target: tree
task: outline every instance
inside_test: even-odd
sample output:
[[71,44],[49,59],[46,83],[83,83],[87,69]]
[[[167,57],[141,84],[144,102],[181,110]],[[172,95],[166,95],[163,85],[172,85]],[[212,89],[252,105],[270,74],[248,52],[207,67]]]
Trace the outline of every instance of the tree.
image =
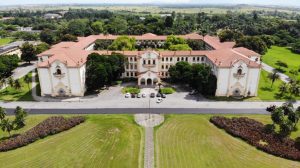
[[271,74],[270,72],[268,75],[268,77],[271,81],[271,88],[272,88],[275,81],[279,79],[280,75],[279,77],[278,71],[274,69]]
[[286,93],[288,90],[288,85],[286,83],[282,83],[279,87],[279,92],[280,96],[283,96],[285,92]]
[[290,95],[299,96],[300,94],[300,81],[295,80],[291,79],[289,82],[289,89]]
[[218,37],[219,37],[221,42],[230,41],[235,41],[241,38],[242,36],[243,38],[243,34],[239,32],[228,29],[224,29],[226,30],[223,30],[218,33]]
[[260,38],[255,36],[247,36],[243,37],[237,40],[236,45],[236,47],[244,47],[254,51],[260,54],[265,54],[267,50],[267,46],[264,41]]
[[127,33],[128,25],[127,21],[124,19],[120,17],[116,17],[111,20],[110,20],[109,24],[106,25],[105,28],[108,33],[113,34],[123,34]]
[[68,33],[76,36],[83,36],[89,34],[89,30],[88,27],[89,29],[88,20],[86,19],[77,19],[70,21],[68,25]]
[[180,83],[184,83],[190,79],[191,77],[191,65],[187,62],[185,62],[181,61],[183,62],[178,62],[174,65],[176,66],[171,66],[169,69],[170,79],[174,82]]
[[48,44],[43,42],[44,43],[41,43],[35,46],[35,53],[38,54],[39,54],[49,49],[50,47]]
[[296,130],[297,128],[297,124],[299,120],[300,114],[300,108],[299,106],[296,110],[291,103],[284,103],[283,105],[278,107],[274,105],[268,107],[266,110],[271,113],[271,118],[275,127],[275,125],[279,126],[280,130],[279,133],[284,137],[288,136],[292,132]]
[[22,88],[20,87],[22,87],[20,82],[19,79],[16,79],[14,82],[14,88],[18,90]]
[[96,21],[97,22],[93,22],[91,25],[91,29],[92,28],[94,33],[97,34],[103,33],[104,30],[103,25],[104,27],[104,23],[100,21]]
[[63,35],[64,36],[60,39],[63,41],[71,41],[76,42],[78,40],[76,36],[70,34],[67,34]]
[[41,41],[45,42],[46,43],[51,45],[52,44],[56,43],[57,39],[57,37],[54,31],[53,31],[49,29],[47,29],[43,30],[40,34],[40,37]]
[[19,129],[25,126],[25,119],[27,115],[27,112],[23,109],[21,107],[17,106],[14,112],[15,116],[15,120],[13,121],[15,125],[15,128],[13,129]]
[[172,45],[168,48],[172,51],[188,51],[192,50],[189,46],[188,44],[178,44],[174,45]]
[[10,134],[12,130],[17,130],[24,127],[25,125],[25,119],[27,115],[27,112],[20,107],[18,105],[14,112],[15,116],[15,118],[12,122],[10,119],[11,118],[6,118],[6,110],[4,108],[0,107],[0,126],[2,130],[9,133],[9,137],[10,136],[12,135]]
[[33,45],[28,43],[29,42],[25,42],[22,46],[21,49],[22,55],[21,53],[21,58],[22,60],[27,62],[30,63],[32,61],[37,59],[36,57],[36,53],[35,49]]
[[1,122],[5,117],[6,116],[6,112],[4,108],[2,107],[0,107],[0,124]]
[[115,40],[113,42],[108,48],[111,50],[118,51],[125,51],[123,50],[130,51],[135,50],[136,41],[135,38],[133,38],[126,36],[121,36],[119,37]]
[[28,90],[30,90],[30,86],[31,78],[29,74],[26,74],[24,78],[24,80],[27,84],[28,86]]
[[300,39],[299,41],[293,44],[292,47],[292,51],[295,53],[300,54]]
[[166,41],[165,43],[165,47],[166,49],[170,49],[172,45],[174,48],[174,45],[185,44],[187,44],[186,40],[184,38],[173,36],[175,35],[171,35],[169,36],[168,36]]
[[86,69],[86,82],[87,90],[90,91],[94,91],[104,86],[104,85],[108,85],[112,84],[112,82],[121,76],[121,75],[124,71],[124,63],[125,59],[123,55],[117,53],[113,53],[110,55],[100,55],[96,53],[93,53],[88,56],[87,60]]
[[14,87],[14,83],[15,85],[14,80],[12,77],[11,77],[8,78],[8,83],[10,87]]
[[169,28],[173,26],[173,21],[174,23],[173,18],[172,16],[167,16],[165,19],[165,24],[164,22],[165,27],[169,27]]
[[6,119],[3,119],[1,123],[1,127],[2,131],[8,132],[9,134],[10,137],[11,135],[10,131],[11,132],[14,128],[14,125],[12,121],[9,120],[9,118],[4,118]]
[[94,50],[107,50],[110,45],[111,45],[113,41],[111,40],[100,40],[98,39],[95,41]]

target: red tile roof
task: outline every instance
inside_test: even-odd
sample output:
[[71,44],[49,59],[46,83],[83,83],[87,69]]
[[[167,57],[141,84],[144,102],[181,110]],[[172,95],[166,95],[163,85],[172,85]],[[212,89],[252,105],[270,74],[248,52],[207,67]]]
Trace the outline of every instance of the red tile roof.
[[[51,56],[47,61],[39,63],[37,67],[47,67],[53,62],[58,60],[64,63],[69,67],[79,67],[85,64],[88,55],[92,53],[98,53],[102,55],[109,55],[113,52],[121,53],[127,56],[136,56],[144,54],[149,51],[88,51],[84,49],[91,45],[97,39],[115,39],[119,36],[109,35],[105,35],[93,35],[86,37],[79,37],[77,42],[62,42],[58,44],[54,45],[48,50],[38,55],[39,56]],[[221,43],[217,37],[205,36],[204,41],[214,48],[216,50],[204,51],[156,51],[159,55],[163,57],[176,56],[205,56],[218,67],[230,67],[235,61],[241,60],[245,62],[248,66],[253,67],[260,67],[259,64],[246,58],[252,56],[260,56],[255,52],[242,47],[237,48],[233,48],[235,44],[234,42],[229,42]],[[141,36],[130,36],[142,40],[155,40],[159,39],[166,40],[167,36],[158,36],[154,34],[148,33]],[[200,35],[193,33],[194,34],[181,35],[180,37],[187,39],[198,39],[200,40],[204,38]]]

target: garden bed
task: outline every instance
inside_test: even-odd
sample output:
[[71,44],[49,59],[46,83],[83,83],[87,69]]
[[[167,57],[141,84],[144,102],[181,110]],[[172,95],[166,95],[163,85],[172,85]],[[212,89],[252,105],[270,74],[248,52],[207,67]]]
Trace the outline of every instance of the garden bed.
[[73,117],[69,118],[65,118],[61,116],[57,117],[50,117],[40,123],[31,129],[22,134],[15,136],[12,137],[1,142],[0,143],[0,152],[2,152],[12,150],[20,147],[25,146],[38,140],[39,139],[44,138],[50,135],[52,135],[68,130],[85,121],[85,118],[81,116]]
[[123,94],[127,93],[136,94],[140,93],[140,89],[136,87],[124,87],[123,89],[122,87],[122,92]]
[[289,138],[281,138],[277,133],[267,131],[265,125],[255,120],[244,117],[230,119],[230,118],[215,116],[210,119],[210,123],[211,122],[218,127],[224,129],[228,133],[236,137],[238,137],[244,140],[251,145],[256,147],[256,148],[273,155],[288,159],[295,160],[300,160],[300,151],[295,146],[295,141]]

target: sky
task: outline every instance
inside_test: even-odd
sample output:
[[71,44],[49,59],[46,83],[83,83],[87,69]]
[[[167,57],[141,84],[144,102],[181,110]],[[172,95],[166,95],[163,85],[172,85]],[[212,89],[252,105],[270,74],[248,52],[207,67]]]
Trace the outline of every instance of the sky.
[[270,5],[274,5],[295,6],[300,6],[300,0],[208,0],[157,0],[107,0],[0,0],[0,5],[15,5],[36,4],[47,4],[66,3],[64,4],[73,3],[100,3],[98,4],[105,3],[150,3],[154,2],[158,3],[174,3],[172,4],[181,3],[186,3],[207,4],[249,4]]

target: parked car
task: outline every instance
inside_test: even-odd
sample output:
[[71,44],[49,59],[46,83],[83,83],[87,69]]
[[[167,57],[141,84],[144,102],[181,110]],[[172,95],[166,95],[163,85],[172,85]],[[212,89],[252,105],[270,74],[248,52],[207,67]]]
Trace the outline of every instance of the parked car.
[[152,98],[156,97],[155,96],[155,93],[151,93],[150,96]]
[[131,94],[131,98],[135,98],[136,96],[136,94]]
[[157,92],[156,97],[161,97],[161,95],[162,94],[158,93]]
[[142,95],[142,98],[146,98],[146,94],[144,92]]
[[137,98],[141,98],[142,96],[139,92],[137,95]]
[[160,103],[164,100],[160,97],[159,97],[156,102],[159,103]]
[[161,94],[162,99],[163,98],[166,98],[166,94]]
[[126,93],[125,96],[125,98],[129,98],[131,96],[130,93]]

